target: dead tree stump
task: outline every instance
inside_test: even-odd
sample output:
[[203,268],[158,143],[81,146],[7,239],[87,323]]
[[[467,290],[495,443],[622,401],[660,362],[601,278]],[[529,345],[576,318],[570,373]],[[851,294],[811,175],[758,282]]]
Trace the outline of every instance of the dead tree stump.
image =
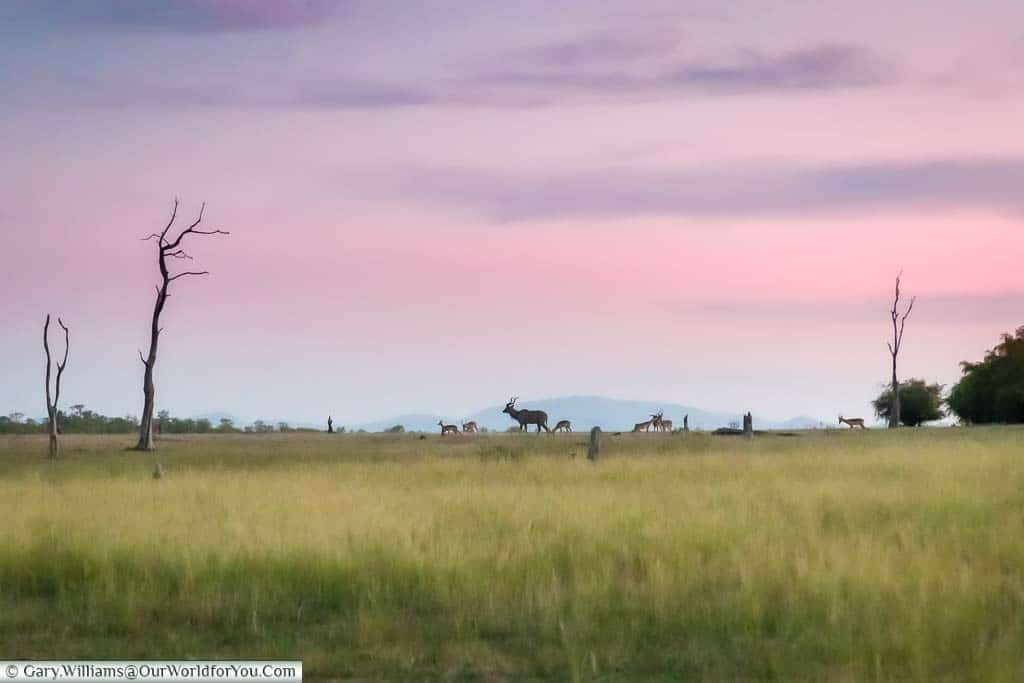
[[743,417],[743,432],[744,436],[748,438],[752,438],[753,434],[753,429],[752,414],[748,411]]
[[592,461],[596,461],[601,451],[601,431],[600,427],[596,426],[590,431],[590,435],[587,454],[587,458]]
[[688,414],[686,414],[685,416],[684,414],[683,425],[683,432],[687,434],[690,430],[689,431],[688,420]]

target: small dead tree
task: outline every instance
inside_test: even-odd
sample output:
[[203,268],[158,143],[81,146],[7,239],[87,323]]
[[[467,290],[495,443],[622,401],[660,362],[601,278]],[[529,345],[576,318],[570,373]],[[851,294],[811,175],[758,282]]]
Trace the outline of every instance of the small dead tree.
[[188,236],[215,235],[227,235],[231,233],[219,229],[209,230],[198,229],[203,219],[205,203],[201,206],[197,219],[173,238],[168,235],[176,220],[179,202],[176,197],[169,221],[161,232],[151,234],[142,240],[155,240],[158,248],[157,260],[162,283],[156,287],[156,297],[151,322],[149,353],[144,357],[140,349],[139,355],[144,367],[143,391],[144,395],[144,404],[140,424],[139,440],[135,450],[146,451],[155,451],[155,443],[153,438],[155,395],[153,376],[157,355],[159,337],[162,331],[160,324],[160,317],[169,296],[169,288],[171,283],[184,277],[209,275],[208,271],[184,271],[171,275],[168,263],[173,260],[183,260],[192,261],[193,257],[181,246]]
[[689,430],[688,419],[688,414],[686,414],[685,416],[684,414],[683,427],[683,431],[687,433],[691,430]]
[[893,335],[892,341],[887,343],[891,358],[891,395],[888,428],[898,428],[900,424],[900,413],[901,409],[899,395],[899,384],[897,374],[897,359],[902,346],[905,323],[910,314],[916,301],[916,297],[912,298],[904,313],[900,315],[898,308],[901,296],[901,272],[896,276],[894,301],[890,312]]
[[753,428],[752,413],[748,411],[747,413],[743,415],[743,434],[748,438],[753,438]]
[[45,320],[43,334],[43,344],[46,357],[46,371],[45,376],[49,439],[48,454],[51,459],[56,459],[59,454],[59,441],[58,406],[61,388],[61,379],[67,363],[69,348],[69,330],[59,317],[58,322],[65,334],[65,352],[62,360],[57,362],[57,371],[52,396],[51,392],[51,370],[52,366],[51,355],[48,340],[48,330],[51,319],[49,313]]

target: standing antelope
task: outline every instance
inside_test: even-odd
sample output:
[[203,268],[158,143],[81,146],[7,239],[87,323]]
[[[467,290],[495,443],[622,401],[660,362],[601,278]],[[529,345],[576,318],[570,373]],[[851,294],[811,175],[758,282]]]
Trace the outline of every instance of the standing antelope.
[[866,429],[863,418],[845,418],[840,414],[838,419],[840,425],[844,424],[844,423],[848,425],[851,430],[855,427],[859,427],[862,429]]
[[547,425],[548,418],[547,413],[541,410],[518,409],[513,406],[519,397],[512,397],[505,407],[502,412],[508,415],[519,423],[521,431],[527,430],[527,426],[532,424],[537,426],[537,432],[540,433],[542,426],[545,431],[551,432]]
[[653,419],[647,421],[635,424],[632,432],[635,433],[643,432],[647,432],[653,423]]
[[568,432],[572,432],[571,422],[568,420],[560,420],[556,425],[552,431],[555,432],[563,431]]
[[470,421],[462,424],[462,431],[465,433],[477,433],[478,429],[477,423],[474,421]]
[[652,414],[652,425],[657,430],[664,432],[666,431],[671,432],[673,428],[673,424],[671,420],[665,420],[663,417],[663,411],[660,411],[657,415]]
[[457,426],[452,424],[450,425],[445,425],[442,420],[437,423],[441,428],[441,435],[443,436],[447,434],[458,435],[459,431]]

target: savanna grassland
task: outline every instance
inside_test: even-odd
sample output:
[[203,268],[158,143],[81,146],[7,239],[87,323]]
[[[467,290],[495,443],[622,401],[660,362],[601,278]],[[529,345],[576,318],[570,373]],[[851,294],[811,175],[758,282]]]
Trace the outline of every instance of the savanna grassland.
[[125,451],[131,437],[65,436],[63,460],[47,462],[45,436],[0,438],[0,647],[8,658],[301,658],[308,678],[632,680],[641,679],[814,679],[1021,680],[1024,676],[1024,429],[954,429],[835,431],[744,439],[700,434],[608,437],[605,457],[595,465],[583,458],[585,435],[440,437],[303,434],[241,435],[165,438],[159,445],[164,478],[152,479],[152,456]]

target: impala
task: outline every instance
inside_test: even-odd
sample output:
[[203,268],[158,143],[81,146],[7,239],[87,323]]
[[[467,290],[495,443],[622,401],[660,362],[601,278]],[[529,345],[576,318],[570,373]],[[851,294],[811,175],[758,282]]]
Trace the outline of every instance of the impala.
[[477,433],[478,429],[477,423],[474,421],[470,421],[462,424],[462,431],[465,433]]
[[552,431],[555,432],[563,431],[568,432],[572,432],[571,422],[568,420],[560,420],[556,425]]
[[673,424],[671,420],[665,420],[663,417],[663,411],[655,415],[651,414],[652,420],[652,425],[658,430],[664,432],[666,431],[671,432],[673,428]]
[[862,429],[866,429],[863,418],[845,418],[840,414],[838,419],[840,425],[844,424],[844,423],[848,425],[851,430],[855,427],[859,427]]
[[447,425],[442,422],[444,421],[439,421],[438,424],[441,428],[441,435],[443,436],[447,434],[458,435],[459,431],[457,426],[453,424]]
[[519,409],[515,408],[515,403],[519,397],[512,397],[505,407],[502,412],[508,415],[519,423],[521,430],[527,430],[527,426],[532,424],[537,426],[538,434],[542,428],[546,431],[551,432],[547,425],[548,417],[546,412],[539,410]]

